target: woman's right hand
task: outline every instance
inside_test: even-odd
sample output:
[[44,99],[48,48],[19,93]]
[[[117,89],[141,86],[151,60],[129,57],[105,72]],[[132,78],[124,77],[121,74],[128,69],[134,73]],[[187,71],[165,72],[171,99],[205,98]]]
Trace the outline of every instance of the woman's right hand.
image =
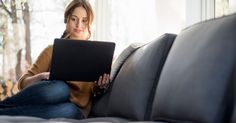
[[110,75],[108,74],[103,74],[103,76],[100,76],[98,81],[95,81],[95,86],[97,86],[101,89],[106,89],[108,86],[110,82]]

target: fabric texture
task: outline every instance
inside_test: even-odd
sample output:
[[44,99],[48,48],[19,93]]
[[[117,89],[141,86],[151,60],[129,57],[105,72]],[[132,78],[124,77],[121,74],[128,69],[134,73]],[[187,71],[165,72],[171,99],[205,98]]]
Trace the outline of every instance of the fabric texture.
[[113,81],[118,72],[125,61],[134,51],[141,47],[145,45],[144,43],[133,43],[131,44],[121,52],[119,56],[115,59],[113,65],[112,63],[111,76],[110,74],[111,78],[111,81]]
[[[69,81],[71,82],[67,82],[71,90],[70,91],[70,101],[74,103],[80,107],[86,117],[88,115],[91,108],[92,95],[94,84],[93,82],[87,82]],[[26,73],[20,78],[18,82],[18,86],[19,90],[23,89],[24,88],[22,82],[26,77],[29,77],[37,74],[43,72],[48,72],[50,71],[50,67],[52,55],[53,46],[51,45],[50,45],[44,49],[39,56],[36,61]]]
[[235,86],[232,86],[235,82],[236,50],[236,14],[235,14],[224,17],[210,20],[196,24],[181,31],[181,32],[177,37],[167,59],[160,78],[155,94],[154,104],[152,112],[152,120],[161,120],[169,122],[181,123],[185,122],[186,123],[229,123],[229,117],[231,117],[233,106],[235,95],[230,91],[235,90]]
[[69,101],[69,88],[67,84],[65,82],[61,81],[41,81],[37,83],[29,86],[25,88],[21,91],[15,95],[4,100],[0,102],[0,115],[22,116],[32,116],[44,118],[48,119],[55,118],[67,118],[80,119],[84,118],[84,116],[80,110],[80,108],[74,104]]
[[107,107],[107,116],[111,116],[122,117],[133,120],[145,120],[149,118],[149,115],[152,104],[152,102],[154,95],[153,91],[158,83],[159,76],[169,51],[176,36],[175,34],[164,34],[153,41],[141,47],[129,56],[125,61],[121,67],[117,75],[112,83],[110,94]]
[[96,97],[93,101],[92,110],[90,115],[93,117],[96,116],[106,116],[107,112],[106,113],[107,109],[108,101],[110,93],[108,92],[110,92],[112,88],[113,82],[116,76],[123,64],[129,56],[133,54],[136,50],[145,45],[144,43],[132,43],[122,51],[119,55],[114,61],[112,65],[111,73],[110,75],[111,79],[111,83],[110,83],[108,88],[104,90],[104,92],[103,94]]

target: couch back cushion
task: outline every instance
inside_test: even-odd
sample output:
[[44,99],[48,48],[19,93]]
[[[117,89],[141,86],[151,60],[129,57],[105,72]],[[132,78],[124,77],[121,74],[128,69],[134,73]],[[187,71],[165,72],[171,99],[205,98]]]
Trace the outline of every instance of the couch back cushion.
[[231,117],[230,120],[231,118],[230,122],[227,123],[236,123],[236,89],[235,91],[236,85],[236,67],[234,73],[234,74],[233,78],[234,76],[234,82],[231,86],[233,87],[231,88],[230,88],[233,93],[232,92],[233,99],[232,97],[230,98],[234,100],[232,101],[233,103],[233,105],[229,104],[229,106],[232,110],[232,111],[231,115],[230,113],[226,114]]
[[182,31],[177,37],[173,45],[165,64],[157,87],[152,114],[152,120],[160,120],[178,123],[183,122],[190,123],[225,123],[229,120],[224,116],[232,110],[227,106],[230,96],[229,86],[233,81],[233,76],[236,60],[236,14],[225,17],[211,20],[196,24]]
[[147,118],[151,107],[152,102],[154,95],[152,95],[156,87],[157,82],[163,65],[174,40],[177,35],[171,34],[166,34],[155,40],[151,42],[135,51],[131,56],[129,56],[122,66],[119,72],[113,82],[112,90],[110,94],[108,105],[108,112],[107,116],[111,116],[122,117],[134,120],[143,120]]
[[118,57],[117,57],[112,65],[112,67],[110,75],[110,80],[111,82],[109,86],[105,91],[105,94],[97,95],[97,96],[93,98],[93,103],[90,115],[92,117],[103,117],[107,115],[107,113],[108,107],[107,109],[108,101],[110,96],[110,92],[112,88],[113,81],[117,75],[119,73],[120,69],[128,57],[138,49],[146,44],[142,43],[132,43],[121,52]]
[[229,104],[229,108],[232,109],[232,114],[228,113],[228,116],[231,116],[231,119],[229,123],[236,123],[236,88],[235,90],[236,86],[236,65],[234,71],[232,78],[233,77],[234,80],[232,84],[231,83],[231,88],[229,89],[232,93],[233,99],[232,97],[228,97],[233,100],[232,103],[233,101],[233,105]]

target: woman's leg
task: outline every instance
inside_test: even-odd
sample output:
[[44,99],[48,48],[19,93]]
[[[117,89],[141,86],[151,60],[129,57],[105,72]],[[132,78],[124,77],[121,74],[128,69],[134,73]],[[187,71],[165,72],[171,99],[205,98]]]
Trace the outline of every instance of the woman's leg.
[[44,104],[53,104],[57,103],[68,102],[69,100],[69,91],[70,91],[68,86],[65,82],[61,81],[40,81],[40,82],[25,88],[15,95],[14,95],[11,97],[7,98],[1,102],[0,103],[0,108],[4,108],[11,107],[27,105]]
[[80,110],[75,104],[71,103],[60,103],[62,104],[44,105],[33,105],[14,107],[10,108],[6,108],[0,109],[0,115],[4,115],[19,116],[30,116],[39,117],[47,119],[54,118],[64,118],[79,119],[83,119],[84,117]]

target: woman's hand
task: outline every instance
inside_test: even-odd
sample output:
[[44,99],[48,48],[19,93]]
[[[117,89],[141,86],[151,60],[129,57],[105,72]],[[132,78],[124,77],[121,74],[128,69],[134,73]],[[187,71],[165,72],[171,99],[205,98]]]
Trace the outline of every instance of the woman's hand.
[[38,74],[40,77],[39,76],[39,80],[48,80],[49,78],[49,74],[51,73],[47,72],[45,72]]
[[98,81],[95,81],[95,85],[99,87],[101,89],[106,89],[108,87],[110,80],[110,75],[108,74],[103,74],[103,76],[100,76]]
[[33,84],[41,80],[48,79],[49,79],[49,72],[42,72],[44,73],[40,73],[30,77],[25,78],[22,83],[23,85],[23,87],[25,87]]

